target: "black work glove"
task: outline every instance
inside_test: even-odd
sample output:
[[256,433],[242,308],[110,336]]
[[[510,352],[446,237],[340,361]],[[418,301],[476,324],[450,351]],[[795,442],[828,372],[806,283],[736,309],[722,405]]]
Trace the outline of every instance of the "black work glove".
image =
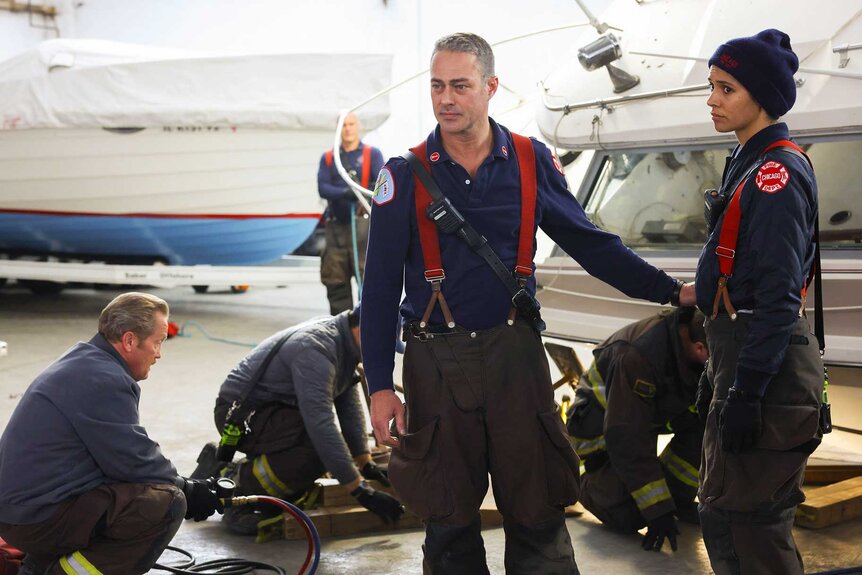
[[748,450],[757,442],[762,433],[761,404],[760,397],[752,394],[748,394],[731,387],[728,391],[727,399],[718,419],[720,444],[724,451],[738,453]]
[[679,533],[673,513],[669,512],[652,520],[648,521],[648,529],[642,540],[641,545],[644,550],[660,552],[666,537],[674,553],[677,549],[677,536]]
[[183,478],[185,482],[182,489],[187,501],[187,508],[185,519],[194,519],[194,521],[201,521],[205,520],[216,512],[223,513],[224,509],[214,490],[210,489],[206,480],[198,480]]
[[374,461],[369,461],[361,468],[361,473],[364,478],[368,480],[376,480],[386,487],[391,487],[391,483],[388,478],[388,474],[386,470],[379,466]]
[[695,404],[699,420],[705,424],[708,414],[709,408],[713,395],[713,388],[709,382],[707,375],[708,362],[704,367],[704,368],[699,380],[696,396]]
[[404,512],[403,508],[399,501],[385,492],[377,491],[372,488],[364,481],[350,494],[355,497],[360,504],[380,517],[388,523],[396,523]]

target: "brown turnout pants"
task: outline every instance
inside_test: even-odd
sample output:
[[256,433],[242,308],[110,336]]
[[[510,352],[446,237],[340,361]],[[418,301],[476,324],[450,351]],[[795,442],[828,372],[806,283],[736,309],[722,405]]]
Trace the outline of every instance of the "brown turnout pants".
[[[351,280],[356,274],[351,223],[342,223],[333,219],[326,222],[325,227],[325,247],[321,257],[321,281],[327,289],[327,295],[330,305],[330,313],[334,315],[353,308],[353,302]],[[356,225],[357,252],[360,278],[364,277],[364,270],[369,228],[369,219],[359,216],[354,218]]]
[[488,573],[480,531],[479,508],[487,492],[489,473],[498,509],[503,515],[506,534],[505,566],[508,574],[578,574],[562,508],[578,499],[578,461],[555,405],[549,371],[539,335],[528,323],[517,321],[514,326],[503,325],[484,331],[436,335],[427,341],[408,340],[404,363],[404,382],[409,432],[401,438],[401,447],[393,452],[389,467],[392,482],[405,505],[426,521],[424,572],[447,575]]
[[803,573],[802,561],[792,535],[793,514],[796,506],[804,500],[801,485],[805,466],[809,455],[820,443],[819,409],[823,380],[823,370],[816,339],[810,332],[807,318],[798,319],[780,371],[771,381],[762,400],[762,436],[752,449],[736,454],[722,451],[719,440],[718,416],[725,403],[728,390],[735,381],[737,357],[748,333],[747,319],[743,316],[733,323],[725,314],[714,320],[707,320],[706,327],[710,358],[707,374],[714,390],[706,424],[700,475],[700,515],[705,544],[713,568],[718,575],[782,573],[787,575]]
[[90,574],[94,573],[134,575],[146,573],[158,559],[179,528],[186,510],[186,501],[181,491],[173,485],[119,483],[100,486],[63,503],[50,519],[36,524],[24,525],[0,524],[0,534],[5,540],[27,553],[26,562],[36,568],[38,573],[65,574]]

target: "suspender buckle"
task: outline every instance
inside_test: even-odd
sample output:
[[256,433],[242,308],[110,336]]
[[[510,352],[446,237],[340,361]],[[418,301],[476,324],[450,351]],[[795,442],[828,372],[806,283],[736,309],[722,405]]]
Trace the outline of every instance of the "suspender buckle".
[[445,277],[445,273],[443,269],[429,269],[424,272],[425,280],[433,284],[442,282]]
[[715,250],[717,256],[733,260],[735,257],[736,250],[728,248],[718,245]]

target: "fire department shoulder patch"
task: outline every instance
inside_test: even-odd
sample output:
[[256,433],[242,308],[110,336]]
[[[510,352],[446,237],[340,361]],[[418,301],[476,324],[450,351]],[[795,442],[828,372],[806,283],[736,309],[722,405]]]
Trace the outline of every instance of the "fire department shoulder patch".
[[384,167],[380,171],[376,182],[372,199],[375,204],[380,205],[390,202],[395,197],[395,186],[394,179],[388,167]]
[[565,175],[563,167],[560,161],[556,155],[552,153],[551,154],[553,163],[558,172],[562,175]]
[[784,188],[790,179],[790,174],[782,163],[774,161],[766,161],[759,169],[755,178],[755,182],[759,190],[766,193],[772,194],[777,192]]

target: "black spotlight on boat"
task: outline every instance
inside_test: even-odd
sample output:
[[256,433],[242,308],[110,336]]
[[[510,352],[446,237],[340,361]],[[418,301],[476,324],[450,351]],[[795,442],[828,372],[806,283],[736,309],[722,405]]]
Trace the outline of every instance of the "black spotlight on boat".
[[607,33],[578,50],[578,59],[581,65],[588,71],[592,71],[602,67],[607,69],[614,87],[614,93],[620,93],[628,90],[639,84],[640,80],[638,76],[630,74],[610,64],[623,56],[618,39],[611,33]]

